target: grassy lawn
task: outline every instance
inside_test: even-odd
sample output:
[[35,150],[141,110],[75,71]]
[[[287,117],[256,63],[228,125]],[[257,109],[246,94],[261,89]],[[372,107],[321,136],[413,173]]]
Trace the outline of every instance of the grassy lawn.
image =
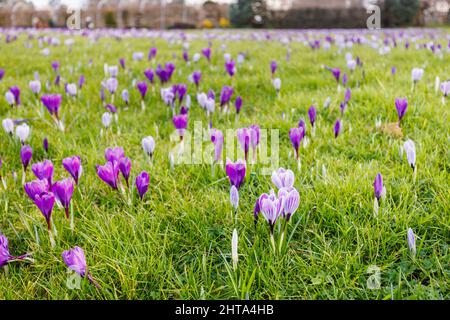
[[[55,204],[51,220],[56,230],[55,246],[51,246],[44,217],[24,191],[19,140],[0,131],[1,174],[8,188],[0,187],[0,231],[8,238],[11,255],[30,253],[33,261],[15,261],[0,269],[0,299],[421,299],[450,299],[450,238],[449,101],[443,103],[441,90],[435,90],[436,75],[443,81],[450,77],[447,31],[429,30],[401,30],[371,35],[349,30],[344,35],[383,45],[383,40],[395,34],[397,45],[383,56],[367,42],[339,50],[336,40],[327,51],[323,47],[326,34],[339,40],[338,32],[271,32],[267,39],[264,32],[230,31],[217,33],[188,32],[190,65],[182,59],[183,43],[179,31],[117,37],[105,31],[85,36],[46,32],[16,32],[18,40],[5,43],[9,30],[2,30],[0,49],[0,67],[6,71],[0,83],[0,119],[27,119],[32,132],[27,142],[33,149],[32,164],[49,158],[54,164],[53,181],[70,177],[62,165],[63,158],[76,155],[81,157],[83,173],[72,197],[73,231],[62,209]],[[179,140],[169,138],[174,132],[171,109],[161,100],[159,79],[149,86],[143,111],[135,81],[145,81],[144,70],[171,61],[177,66],[168,85],[186,83],[192,102],[189,112],[188,131],[193,132],[197,120],[205,131],[202,150],[212,146],[208,133],[208,116],[198,103],[196,86],[187,79],[194,70],[201,70],[202,76],[198,92],[216,91],[216,107],[211,119],[213,127],[224,131],[257,124],[268,131],[268,149],[278,153],[278,160],[247,166],[247,175],[239,191],[239,205],[236,222],[230,200],[230,184],[223,167],[217,166],[213,174],[210,164],[175,164],[171,170],[169,155]],[[294,186],[300,194],[300,204],[287,226],[286,237],[288,244],[282,253],[274,254],[269,237],[269,226],[261,213],[255,228],[253,213],[255,203],[260,195],[276,189],[269,174],[280,167],[291,169],[295,175]],[[132,162],[130,182],[131,189],[114,190],[97,177],[96,166],[105,164],[104,149],[120,145]],[[106,110],[100,98],[101,82],[106,80],[103,64],[118,65],[121,57],[126,59],[126,70],[119,67],[117,92],[114,99],[119,121],[104,129],[101,116]],[[73,276],[61,258],[62,252],[76,246],[83,248],[90,272],[100,285],[100,290],[83,278],[80,289],[68,289],[67,279]],[[221,113],[218,101],[223,85],[231,85],[244,102],[237,121],[233,104],[228,115]],[[60,116],[65,126],[64,132],[56,127],[49,113],[38,100],[43,93],[62,93]],[[289,137],[290,128],[296,127],[301,118],[305,119],[308,144],[300,147],[301,168],[297,164]],[[339,105],[344,98],[345,85],[338,92],[336,82],[324,65],[341,69],[341,76],[347,72],[351,98],[342,117]],[[382,173],[386,194],[381,200],[378,216],[374,215],[374,180],[377,173]],[[149,190],[141,202],[134,186],[135,178],[143,169],[150,174]],[[408,138],[416,145],[416,177],[400,149]],[[408,108],[401,124],[401,131],[389,129],[398,118],[394,98],[408,98]],[[246,54],[232,79],[224,70],[224,53],[229,53],[235,62],[239,53]],[[11,107],[3,96],[12,85],[21,88],[21,105]],[[141,139],[150,135],[154,137],[156,144],[152,165],[142,148]],[[69,97],[64,90],[64,83],[77,83],[82,74],[86,82],[75,98]],[[232,266],[231,239],[234,228],[238,233],[238,264],[235,271]],[[270,63],[273,59],[279,64],[274,76],[282,80],[278,96],[271,81]],[[42,89],[38,97],[28,88],[35,72],[39,73]],[[209,44],[213,46],[210,64],[202,55],[197,63],[191,58]],[[347,52],[364,64],[350,73],[345,58]],[[417,254],[411,255],[407,239],[407,228],[414,230]],[[433,42],[442,44],[441,55],[415,45]],[[317,115],[314,136],[308,118],[308,108],[316,105]],[[424,75],[413,88],[411,69],[424,68]],[[51,66],[52,61],[60,61],[60,86],[53,85],[56,73]],[[377,273],[380,281],[380,288],[368,289],[367,281]],[[49,45],[44,38],[39,46],[39,35],[60,39],[60,45]],[[304,40],[321,39],[321,49],[313,50]],[[128,108],[119,96],[123,89],[129,89],[130,101]],[[337,119],[342,119],[342,131],[334,138],[333,127]],[[156,57],[148,62],[147,54],[152,46],[158,49]],[[132,60],[133,52],[144,52],[143,61]],[[35,179],[29,165],[26,176],[27,183]],[[276,240],[283,222],[281,218],[275,227]],[[63,42],[67,39],[74,39],[71,51]],[[48,154],[43,149],[43,138],[49,141]],[[328,96],[331,100],[329,108],[323,106]],[[288,36],[292,38],[288,46],[282,40]],[[278,145],[270,138],[278,133]],[[43,48],[49,48],[49,55],[42,55]],[[223,152],[222,158],[237,159]],[[105,104],[112,101],[107,91]],[[261,170],[271,167],[268,175]],[[405,40],[412,44],[405,50]]]

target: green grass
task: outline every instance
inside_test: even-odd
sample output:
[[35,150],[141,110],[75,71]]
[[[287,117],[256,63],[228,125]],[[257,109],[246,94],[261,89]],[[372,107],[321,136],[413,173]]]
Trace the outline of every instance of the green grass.
[[[249,55],[232,82],[224,73],[221,40],[213,40],[212,68],[202,58],[196,66],[187,66],[181,58],[182,42],[170,43],[162,39],[103,38],[94,44],[84,37],[77,37],[71,53],[64,45],[50,48],[50,57],[42,56],[36,39],[28,41],[23,33],[15,43],[0,45],[0,66],[7,72],[0,84],[0,94],[4,95],[10,85],[18,85],[22,90],[22,107],[10,109],[2,95],[0,102],[0,118],[35,118],[30,124],[32,131],[29,143],[33,149],[33,163],[48,158],[55,164],[55,180],[69,176],[60,163],[64,157],[81,155],[84,171],[72,201],[76,230],[71,231],[62,209],[55,207],[52,220],[57,229],[56,248],[50,245],[43,216],[26,195],[21,184],[20,143],[1,132],[0,137],[0,155],[3,161],[2,176],[7,180],[8,190],[0,189],[0,231],[9,238],[11,254],[31,253],[35,262],[15,262],[8,265],[8,271],[0,269],[0,299],[222,299],[247,298],[254,299],[449,299],[450,234],[449,103],[442,105],[441,94],[434,91],[435,76],[446,79],[449,73],[448,52],[440,59],[427,50],[406,50],[400,46],[384,57],[368,46],[357,46],[339,53],[337,48],[314,51],[300,43],[292,43],[291,61],[285,61],[286,50],[278,41],[223,41],[234,58],[241,51]],[[279,129],[279,166],[292,169],[296,174],[295,186],[300,194],[300,206],[288,226],[289,245],[284,255],[274,255],[270,245],[268,226],[261,215],[256,230],[253,221],[253,205],[260,194],[274,188],[269,176],[260,174],[261,165],[256,165],[240,190],[240,202],[237,225],[233,222],[229,197],[229,183],[223,170],[217,169],[214,178],[209,165],[179,165],[170,171],[167,152],[176,145],[168,140],[173,128],[168,110],[159,97],[159,82],[148,99],[146,112],[141,111],[138,93],[132,86],[132,79],[144,80],[143,69],[157,64],[132,61],[133,51],[147,52],[152,45],[158,48],[157,63],[172,61],[177,66],[171,83],[187,82],[187,77],[193,70],[202,70],[201,92],[213,88],[218,96],[222,86],[231,84],[245,102],[237,126],[232,112],[229,116],[212,115],[214,127],[224,130],[257,124],[262,128]],[[86,84],[76,101],[63,95],[62,112],[67,129],[64,133],[55,129],[47,112],[43,118],[38,117],[35,98],[27,87],[35,71],[39,71],[45,93],[45,81],[55,78],[50,62],[60,60],[63,82],[77,82],[80,73],[86,76]],[[103,149],[121,145],[132,160],[131,182],[140,171],[147,170],[150,175],[149,192],[142,203],[133,189],[132,197],[114,191],[96,176],[95,165],[104,163]],[[128,72],[119,72],[119,94],[115,96],[119,114],[120,135],[115,125],[100,137],[101,116],[105,110],[100,101],[100,82],[104,79],[103,64],[117,65],[120,57],[126,57]],[[335,81],[322,64],[347,70],[344,55],[348,51],[362,59],[366,77],[359,87],[360,71],[348,75],[353,97],[345,114],[343,132],[337,139],[333,139],[333,124],[339,115],[339,103],[343,98],[344,90],[337,94]],[[83,280],[81,290],[69,290],[66,285],[67,269],[61,258],[61,252],[77,245],[84,249],[90,271],[102,286],[101,291]],[[298,172],[288,134],[302,116],[307,121],[307,110],[313,102],[318,109],[317,132],[306,149],[301,149],[302,168]],[[375,128],[375,119],[380,116],[383,123],[396,122],[395,97],[408,97],[409,107],[402,124],[404,138],[395,138]],[[416,182],[405,159],[399,156],[399,147],[408,137],[416,143],[418,168]],[[387,195],[377,219],[373,214],[373,180],[378,172],[382,173]],[[189,129],[193,130],[194,120],[201,120],[206,129],[207,117],[195,101],[195,85],[188,83],[193,102],[189,117]],[[152,168],[142,150],[140,141],[147,134],[156,137],[156,151]],[[280,64],[276,75],[282,80],[281,95],[277,97],[270,81],[269,63],[273,58]],[[235,226],[239,234],[239,263],[236,273],[231,266],[231,236]],[[381,289],[367,289],[368,269],[372,264],[381,268]],[[412,259],[405,237],[410,226],[417,236],[417,256]],[[425,73],[415,90],[411,91],[411,71],[412,67],[424,67]],[[207,46],[207,40],[200,38],[190,42],[190,56]],[[125,111],[119,96],[124,87],[130,90],[131,106]],[[48,137],[51,151],[45,156],[42,146],[43,137]],[[323,103],[328,95],[333,99],[330,108],[324,111]],[[390,74],[391,66],[398,67],[395,79]],[[26,40],[34,45],[30,50],[23,47]],[[14,170],[19,175],[16,183],[11,176]],[[322,177],[322,165],[327,169],[327,177]],[[62,87],[49,91],[64,93]],[[28,170],[27,181],[34,179]],[[441,44],[446,43],[441,33]],[[36,243],[36,232],[41,244]]]

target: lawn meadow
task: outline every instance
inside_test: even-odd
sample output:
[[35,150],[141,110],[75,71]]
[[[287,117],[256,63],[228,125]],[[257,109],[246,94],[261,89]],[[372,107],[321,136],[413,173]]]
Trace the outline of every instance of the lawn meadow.
[[[54,163],[54,180],[71,177],[61,164],[64,158],[76,155],[81,157],[83,172],[72,198],[73,230],[62,209],[55,204],[52,215],[56,245],[51,247],[44,217],[25,192],[22,183],[21,143],[16,137],[0,131],[1,174],[7,188],[0,184],[0,230],[9,240],[11,255],[31,254],[27,261],[13,261],[0,269],[0,299],[401,299],[450,299],[450,225],[449,112],[450,104],[436,85],[436,76],[442,82],[450,78],[448,42],[450,34],[444,29],[365,30],[269,31],[226,30],[218,31],[87,31],[13,30],[3,29],[0,38],[0,67],[6,71],[0,83],[0,119],[27,119],[32,132],[26,143],[33,149],[32,164],[47,159]],[[273,252],[269,236],[269,226],[261,213],[255,227],[253,211],[258,196],[275,188],[270,175],[261,174],[261,164],[248,165],[245,180],[239,190],[239,206],[235,220],[230,199],[230,183],[223,167],[217,166],[213,176],[210,164],[176,164],[171,168],[169,153],[179,143],[168,138],[175,131],[170,109],[161,99],[160,88],[184,82],[192,99],[187,130],[193,130],[195,121],[201,121],[206,133],[209,119],[196,100],[197,93],[213,89],[216,94],[216,108],[210,119],[213,127],[225,131],[257,124],[262,129],[279,130],[279,157],[277,167],[293,170],[300,198],[299,207],[286,227],[287,248],[281,254]],[[121,146],[132,163],[129,189],[114,190],[97,177],[96,165],[105,163],[105,148]],[[61,258],[62,252],[76,246],[83,248],[89,271],[100,285],[100,290],[83,278],[79,288],[69,288],[67,279],[73,276]],[[106,91],[104,103],[101,99],[101,82],[106,80],[105,64],[118,66],[118,88],[113,104],[117,107],[118,121],[105,128],[102,123],[106,103],[111,103],[111,95]],[[143,111],[135,81],[145,81],[144,70],[172,62],[176,67],[169,83],[162,86],[157,78],[149,87]],[[44,93],[62,94],[60,116],[65,126],[64,132],[58,129],[38,98]],[[244,102],[237,121],[233,103],[228,114],[221,114],[218,102],[221,88],[230,85]],[[308,143],[300,147],[301,168],[297,165],[289,134],[301,118],[305,120]],[[382,173],[386,194],[381,201],[378,215],[374,215],[374,180],[377,173]],[[141,202],[134,185],[135,178],[143,169],[151,176],[148,191]],[[401,149],[407,139],[414,141],[416,148],[416,178]],[[232,78],[224,70],[224,53],[229,53],[234,61],[241,52],[245,57]],[[399,129],[392,126],[398,119],[394,100],[401,97],[407,97],[408,107]],[[3,95],[13,86],[21,88],[21,105],[11,107]],[[152,164],[142,148],[141,139],[153,135],[156,144]],[[64,83],[77,83],[82,74],[86,81],[74,99],[65,93]],[[238,231],[238,265],[233,269],[231,250],[233,229]],[[345,86],[340,82],[340,91],[332,74],[325,66],[339,69],[349,77]],[[30,91],[29,82],[35,78],[37,71],[43,87],[38,97]],[[270,64],[274,59],[278,66],[274,76],[282,81],[278,95],[272,82]],[[210,62],[202,56],[196,63],[191,58],[209,45],[212,53]],[[346,53],[363,62],[352,72],[347,68]],[[407,238],[408,227],[415,233],[416,255],[411,254]],[[196,70],[203,72],[198,90],[187,78]],[[340,108],[346,87],[351,88],[351,98],[342,116]],[[313,104],[317,110],[314,136],[308,116],[308,109]],[[411,77],[412,68],[424,68],[423,76],[414,86]],[[54,84],[56,74],[50,64],[59,61],[60,85]],[[129,90],[130,102],[127,107],[119,95],[123,89]],[[341,131],[336,139],[333,128],[337,118],[342,120]],[[146,56],[152,46],[158,49],[156,56],[149,61]],[[379,276],[379,286],[373,288],[367,283]],[[35,179],[29,165],[26,175],[27,182]],[[134,52],[144,52],[143,60],[132,59]],[[183,46],[190,56],[189,64],[183,60]],[[321,47],[314,49],[309,43],[318,39]],[[327,36],[333,39],[328,50],[324,46]],[[120,67],[118,58],[125,58],[126,69]],[[204,148],[211,144],[208,135],[202,143]],[[48,153],[43,148],[43,139],[48,138]],[[279,222],[275,227],[275,237],[279,235]]]

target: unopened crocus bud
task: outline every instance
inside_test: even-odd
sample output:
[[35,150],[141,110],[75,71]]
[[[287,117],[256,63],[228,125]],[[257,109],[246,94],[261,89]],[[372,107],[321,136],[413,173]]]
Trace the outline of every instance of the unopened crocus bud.
[[108,128],[110,126],[112,119],[112,117],[110,113],[109,112],[105,112],[102,116],[102,123],[105,128]]
[[48,153],[49,143],[48,144],[48,139],[46,138],[44,138],[43,143],[43,148],[46,153]]
[[136,178],[135,184],[141,200],[142,200],[145,194],[147,193],[149,184],[149,176],[147,172],[144,171],[140,173]]
[[241,96],[237,96],[235,102],[236,114],[239,114],[242,106],[242,100]]
[[410,250],[412,255],[415,256],[416,254],[416,244],[415,235],[412,229],[410,228],[408,228],[407,235],[408,246]]
[[30,133],[30,129],[28,125],[25,123],[22,124],[16,127],[16,135],[20,140],[23,145],[28,138]]
[[13,120],[12,120],[8,118],[2,120],[2,125],[4,130],[7,134],[12,135],[14,131],[14,124]]
[[34,80],[29,82],[29,86],[31,90],[34,94],[39,94],[39,93],[41,89],[41,82],[38,80]]
[[239,193],[237,188],[233,185],[232,185],[230,189],[230,201],[235,211],[237,211],[239,203]]

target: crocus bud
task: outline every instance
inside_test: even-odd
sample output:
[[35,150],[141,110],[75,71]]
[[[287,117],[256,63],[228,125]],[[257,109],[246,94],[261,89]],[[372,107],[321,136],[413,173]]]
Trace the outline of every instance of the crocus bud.
[[105,128],[108,128],[110,125],[112,120],[112,116],[109,112],[105,112],[102,116],[102,123]]
[[232,239],[232,259],[233,269],[235,270],[237,269],[238,259],[238,234],[236,229],[233,230]]
[[424,72],[424,70],[420,68],[413,68],[411,73],[412,79],[415,82],[419,81],[422,77]]
[[43,143],[43,148],[46,153],[48,153],[49,143],[48,144],[48,139],[46,138],[44,138]]
[[9,105],[12,106],[14,105],[15,101],[13,93],[9,91],[8,90],[5,94],[5,97]]
[[232,185],[230,189],[230,201],[235,211],[237,211],[239,203],[239,193],[237,188],[233,185]]
[[41,82],[38,80],[34,80],[29,82],[29,86],[31,90],[34,94],[39,94],[39,93],[41,89]]
[[56,181],[54,185],[52,186],[52,190],[60,204],[64,207],[66,215],[66,218],[69,219],[69,209],[74,189],[73,181],[69,178],[60,181]]
[[405,141],[404,145],[404,149],[406,153],[408,162],[414,171],[415,168],[416,162],[416,152],[415,145],[413,141],[409,139],[410,140]]
[[281,82],[280,78],[275,78],[273,81],[273,85],[275,89],[277,92],[277,94],[280,90],[281,86]]

